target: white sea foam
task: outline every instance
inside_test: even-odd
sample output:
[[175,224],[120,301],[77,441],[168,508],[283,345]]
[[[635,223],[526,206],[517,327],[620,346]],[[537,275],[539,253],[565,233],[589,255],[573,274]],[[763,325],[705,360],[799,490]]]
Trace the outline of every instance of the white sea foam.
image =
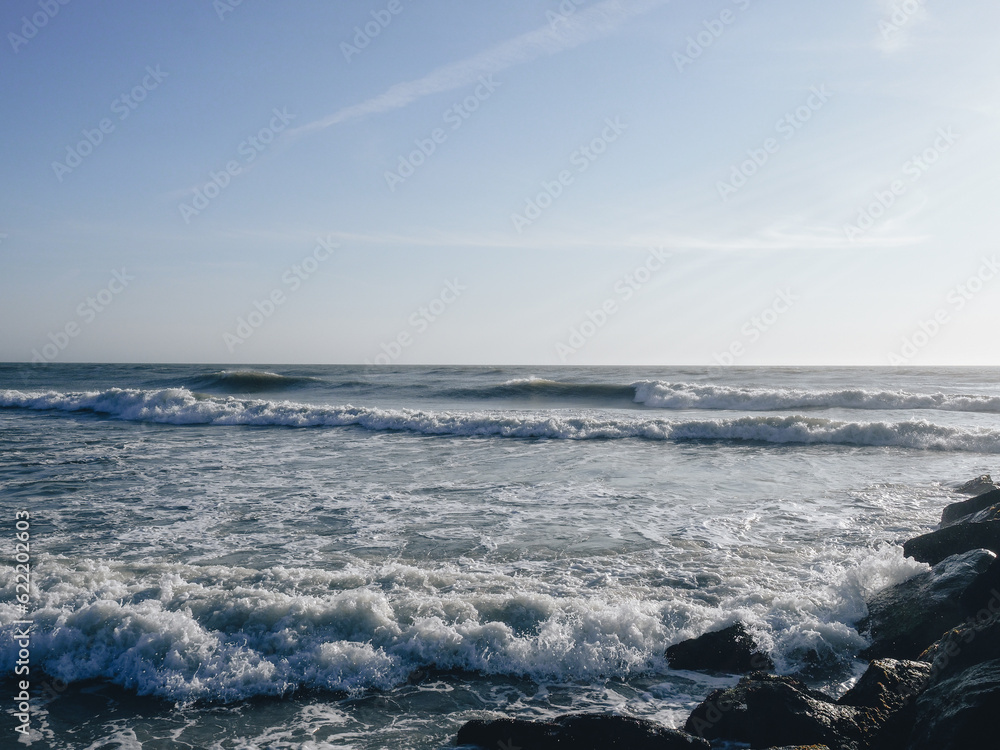
[[870,410],[929,410],[962,411],[995,413],[1000,412],[1000,398],[995,396],[934,393],[919,394],[902,391],[880,391],[860,389],[815,390],[679,383],[645,380],[634,383],[636,402],[649,407],[668,409],[704,409],[760,411],[786,409],[825,408],[836,408]]
[[[566,579],[554,585],[496,568],[470,572],[450,564],[421,567],[399,564],[359,564],[337,571],[277,567],[258,571],[237,567],[160,564],[137,567],[116,563],[43,558],[39,559],[31,663],[67,683],[104,678],[137,692],[179,701],[232,701],[258,695],[282,695],[305,687],[341,691],[386,690],[405,682],[412,670],[433,668],[565,682],[663,672],[665,646],[741,618],[756,632],[786,672],[820,657],[847,662],[866,643],[848,623],[864,615],[863,597],[871,584],[901,580],[914,572],[897,549],[888,547],[866,558],[824,572],[825,584],[807,580],[800,588],[763,589],[751,579],[737,581],[732,597],[711,608],[683,591],[661,586],[640,591],[609,580],[599,589]],[[12,629],[5,628],[0,669],[12,669],[17,650],[10,647]],[[7,625],[18,618],[5,585],[0,621]]]
[[555,412],[496,411],[442,412],[369,407],[312,405],[287,401],[199,396],[181,387],[157,391],[113,388],[105,391],[76,393],[0,391],[0,407],[104,414],[120,419],[181,425],[194,424],[302,427],[333,427],[356,426],[375,431],[405,431],[429,435],[482,436],[586,440],[591,439],[701,440],[756,441],[768,443],[882,446],[951,451],[1000,452],[1000,431],[987,428],[962,428],[935,424],[926,420],[851,422],[804,416],[751,416],[723,419],[679,420],[643,415],[566,416]]

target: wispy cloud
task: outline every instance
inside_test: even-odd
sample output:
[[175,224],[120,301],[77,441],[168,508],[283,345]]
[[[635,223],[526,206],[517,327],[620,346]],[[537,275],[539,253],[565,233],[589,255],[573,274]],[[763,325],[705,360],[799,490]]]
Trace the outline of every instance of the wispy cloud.
[[669,0],[606,0],[586,10],[569,15],[562,21],[541,27],[501,43],[474,56],[437,68],[421,78],[396,84],[381,94],[358,104],[343,108],[319,120],[306,124],[288,132],[291,137],[313,133],[352,119],[401,108],[423,97],[471,85],[481,76],[494,74],[516,65],[571,49],[587,42],[607,35],[626,21],[665,4]]

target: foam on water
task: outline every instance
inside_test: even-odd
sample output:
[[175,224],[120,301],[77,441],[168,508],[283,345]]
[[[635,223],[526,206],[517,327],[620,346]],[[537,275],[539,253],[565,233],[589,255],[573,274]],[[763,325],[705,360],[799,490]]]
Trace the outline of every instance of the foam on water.
[[[404,683],[413,670],[429,668],[560,681],[586,681],[609,677],[623,678],[665,671],[663,652],[669,644],[742,617],[788,672],[808,661],[847,662],[866,642],[849,624],[864,615],[863,595],[882,585],[902,579],[925,567],[904,561],[897,548],[887,547],[855,562],[821,571],[825,586],[813,580],[792,589],[787,582],[738,581],[718,605],[708,605],[683,590],[638,588],[605,575],[598,590],[578,578],[549,582],[495,566],[472,571],[453,565],[356,564],[339,571],[276,567],[260,571],[228,566],[149,565],[141,567],[89,560],[72,565],[55,557],[40,559],[32,593],[37,599],[32,660],[50,674],[69,683],[102,678],[138,692],[182,702],[203,700],[228,702],[260,695],[283,695],[305,688],[341,691],[387,690]],[[6,624],[18,619],[7,582],[0,618]],[[0,669],[12,669],[16,651],[5,642]]]
[[804,416],[748,416],[724,419],[675,420],[657,417],[608,415],[563,416],[557,413],[503,411],[443,412],[351,406],[320,406],[294,402],[200,396],[180,387],[157,391],[112,388],[104,391],[71,393],[0,391],[0,407],[105,414],[119,419],[181,425],[197,424],[302,427],[334,427],[357,426],[376,431],[403,431],[431,435],[566,439],[607,439],[760,441],[765,443],[888,446],[918,449],[1000,453],[1000,430],[978,427],[953,427],[922,420],[851,422]]
[[706,384],[672,383],[661,381],[639,381],[634,384],[636,402],[649,407],[668,409],[707,409],[761,411],[811,408],[816,409],[836,408],[870,410],[934,410],[1000,413],[1000,398],[995,396],[935,393],[914,393],[903,391],[878,391],[861,389],[817,390],[786,388],[741,387]]

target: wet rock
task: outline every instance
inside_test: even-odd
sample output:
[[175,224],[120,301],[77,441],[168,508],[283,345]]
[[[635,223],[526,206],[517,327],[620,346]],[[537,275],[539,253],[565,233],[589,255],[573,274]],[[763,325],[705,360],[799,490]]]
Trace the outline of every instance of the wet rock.
[[819,744],[828,746],[832,750],[862,750],[876,734],[883,724],[876,709],[844,705],[792,678],[757,672],[742,678],[735,687],[713,691],[692,713],[685,725],[686,732],[711,740],[724,740],[748,743],[755,748]]
[[954,490],[958,493],[972,495],[979,495],[997,489],[998,485],[994,482],[989,474],[985,474],[963,484]]
[[933,685],[921,695],[916,704],[916,717],[907,750],[972,750],[997,746],[997,717],[1000,710],[1000,660],[991,660],[971,667]]
[[1000,600],[996,600],[993,609],[984,609],[976,616],[971,618],[960,626],[948,631],[922,654],[921,658],[931,663],[932,682],[936,683],[955,676],[960,672],[979,663],[1000,659]]
[[970,521],[970,517],[994,506],[1000,504],[1000,489],[993,489],[969,499],[947,505],[942,512],[940,526],[943,528]]
[[858,682],[837,702],[842,705],[873,709],[882,725],[870,742],[870,746],[879,750],[905,750],[907,737],[916,718],[916,700],[927,688],[930,682],[932,669],[928,662],[887,659],[873,661]]
[[868,603],[869,614],[858,624],[858,632],[869,632],[873,643],[859,655],[865,659],[893,658],[898,659],[915,659],[948,630],[962,623],[969,613],[962,603],[962,597],[996,561],[996,554],[988,550],[976,549],[965,553],[947,558],[928,571],[878,593]]
[[494,750],[499,747],[518,747],[529,750],[711,750],[708,742],[675,729],[670,729],[650,721],[628,717],[600,714],[576,714],[563,716],[551,721],[533,721],[517,719],[475,720],[467,722],[458,732],[457,743]]
[[722,672],[734,674],[742,674],[754,671],[772,670],[774,666],[769,656],[761,651],[751,635],[740,622],[721,630],[706,633],[699,637],[678,643],[667,648],[666,657],[671,668],[687,670]]
[[893,659],[880,659],[871,662],[867,670],[853,687],[839,699],[838,704],[876,710],[883,718],[887,718],[926,689],[931,675],[931,664],[923,661],[898,660]]
[[981,523],[970,523],[951,526],[911,539],[904,544],[904,555],[934,565],[949,557],[977,549],[987,549],[996,553],[1000,552],[1000,521],[989,521]]

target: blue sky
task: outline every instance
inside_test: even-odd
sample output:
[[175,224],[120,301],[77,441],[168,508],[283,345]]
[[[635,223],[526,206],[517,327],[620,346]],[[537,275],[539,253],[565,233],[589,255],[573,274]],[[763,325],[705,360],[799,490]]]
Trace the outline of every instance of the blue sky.
[[1000,204],[1000,85],[996,3],[763,0],[490,3],[401,0],[345,3],[208,0],[151,3],[10,0],[0,12],[0,100],[5,104],[0,145],[0,360],[253,363],[704,364],[1000,364],[995,329],[1000,307],[996,205]]

